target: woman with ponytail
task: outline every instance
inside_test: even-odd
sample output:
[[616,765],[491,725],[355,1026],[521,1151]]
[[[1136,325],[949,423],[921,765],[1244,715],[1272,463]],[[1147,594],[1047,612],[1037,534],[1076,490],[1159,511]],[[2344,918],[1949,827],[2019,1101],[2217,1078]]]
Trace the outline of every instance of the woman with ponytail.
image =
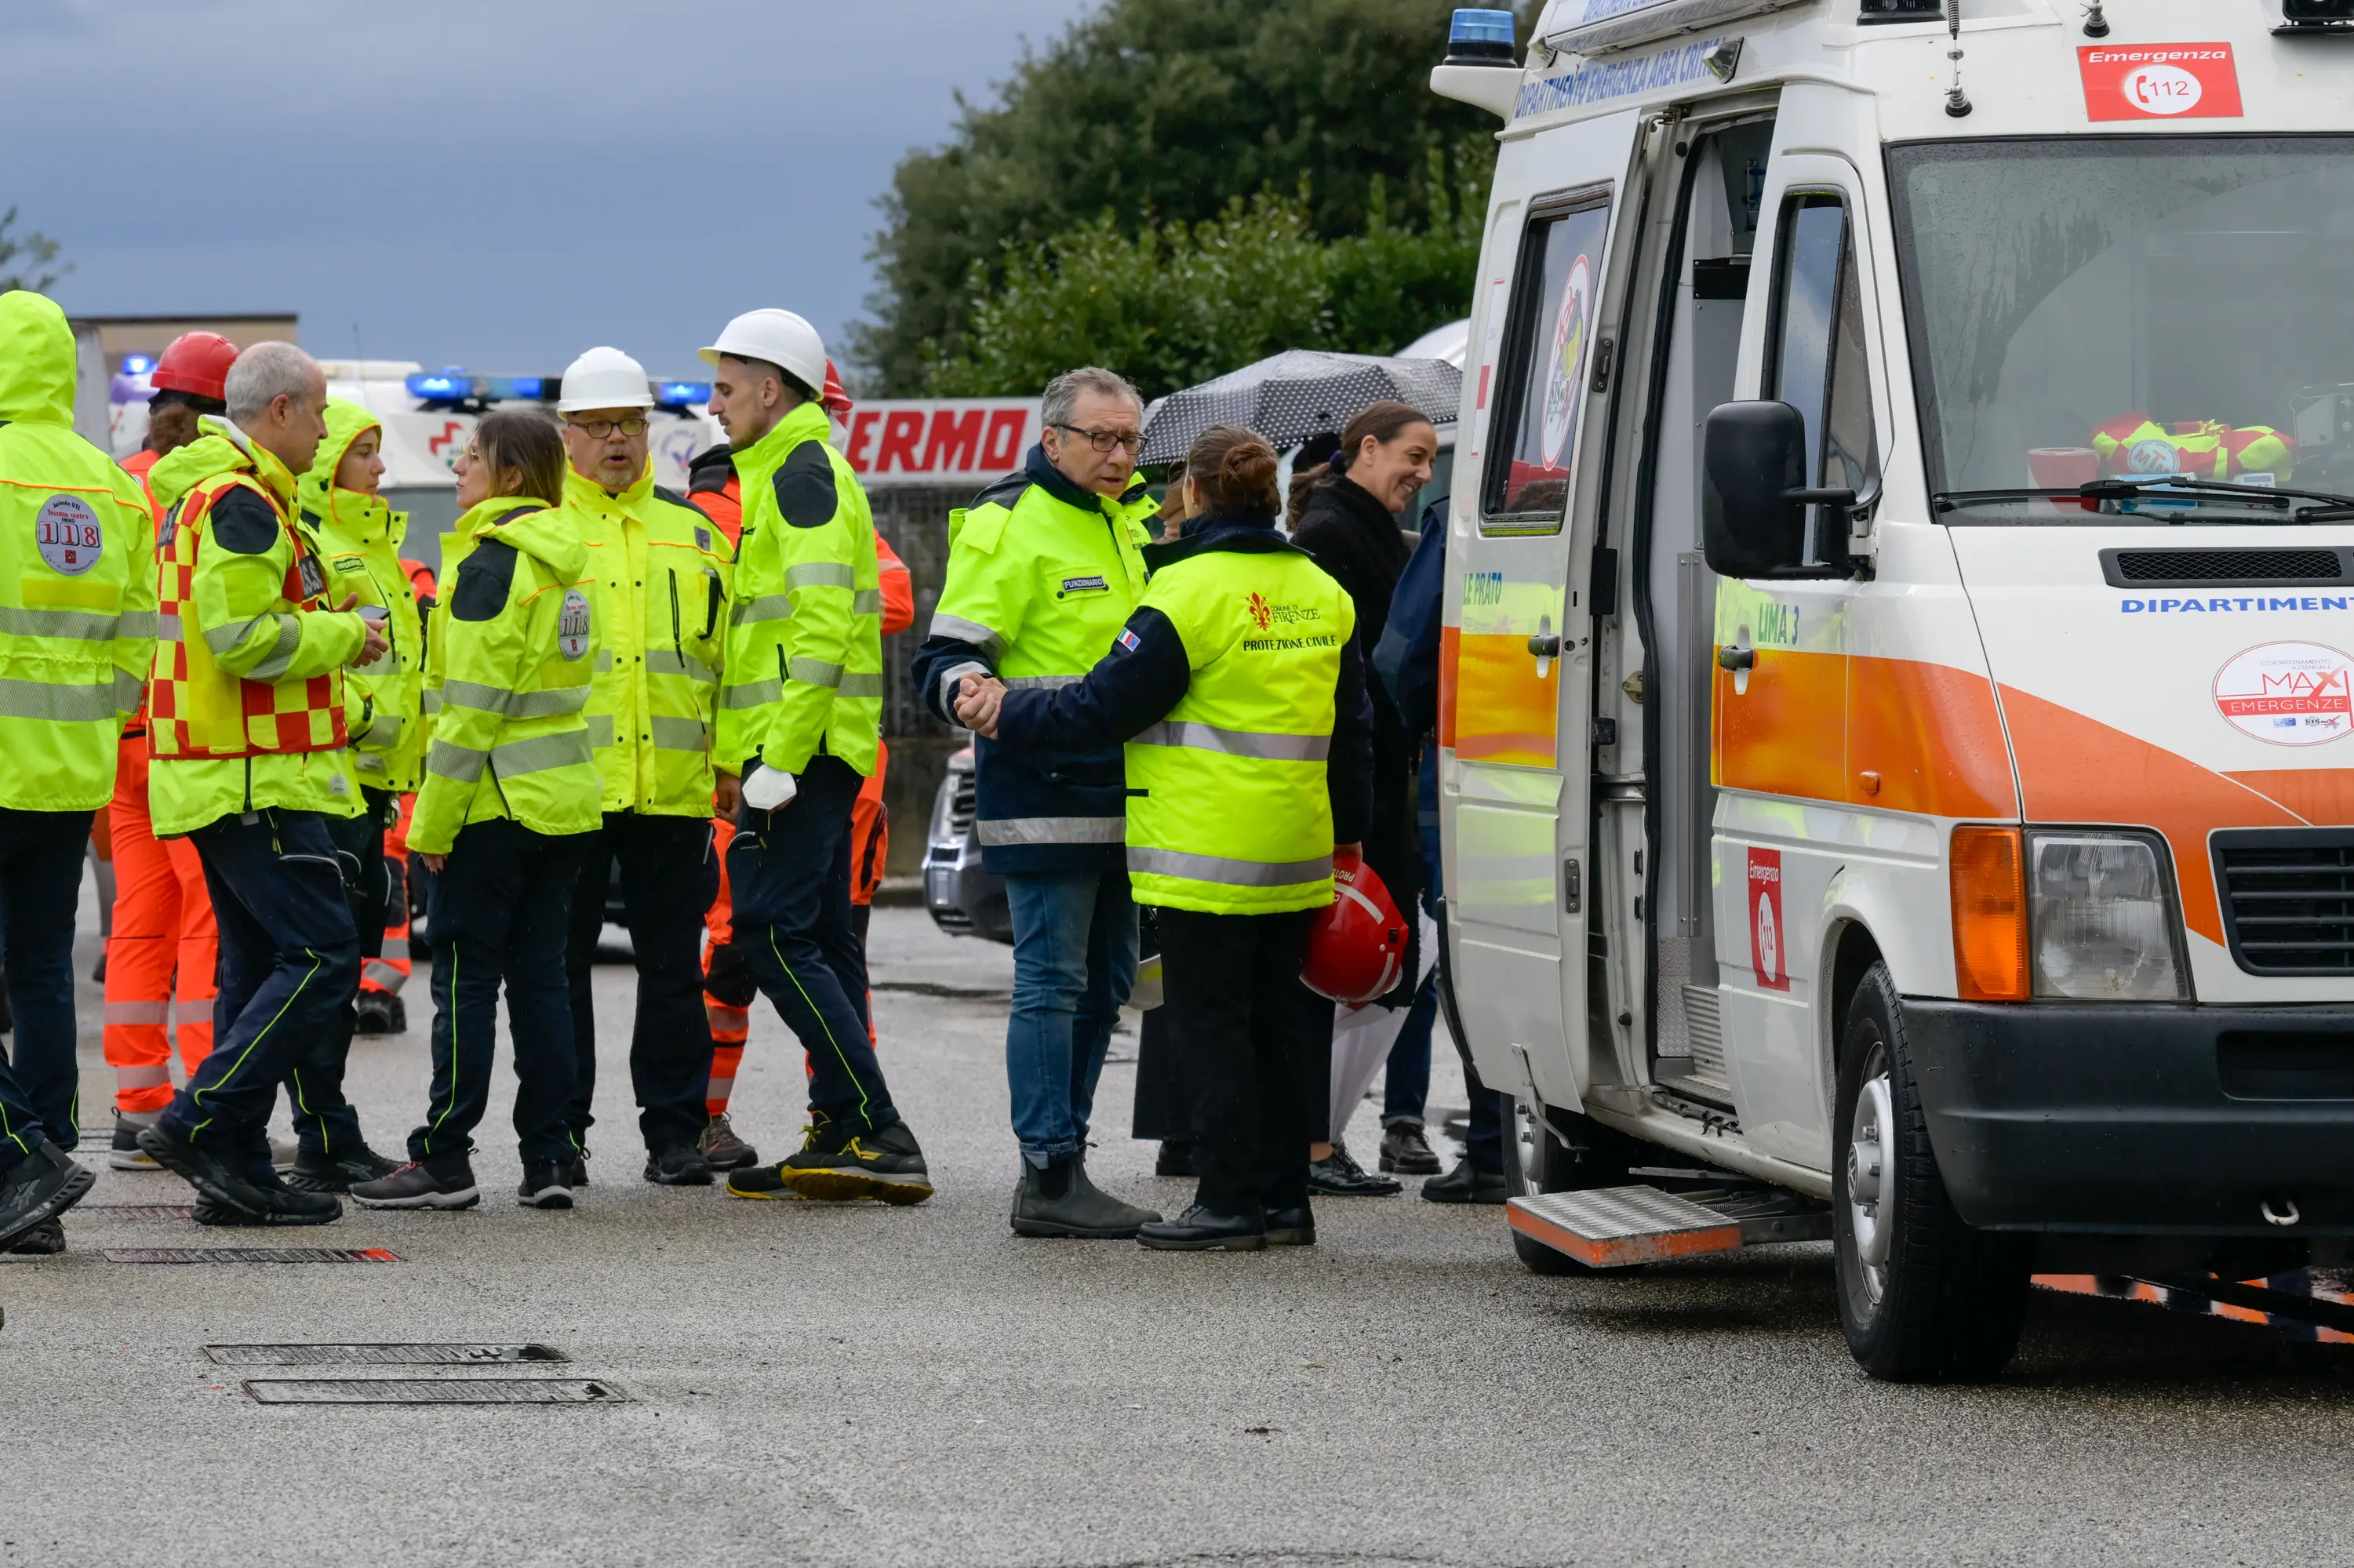
[[968,675],[956,707],[962,723],[1007,745],[1076,749],[1126,741],[1127,860],[1137,902],[1158,908],[1168,1032],[1188,1085],[1199,1191],[1182,1216],[1142,1227],[1140,1244],[1168,1251],[1312,1244],[1307,1149],[1320,1123],[1332,1005],[1299,981],[1310,922],[1332,902],[1334,859],[1354,860],[1370,803],[1371,719],[1349,598],[1331,576],[1277,531],[1276,453],[1253,431],[1216,426],[1196,440],[1182,476],[1186,515],[1178,538],[1146,549],[1152,578],[1109,653],[1077,684],[1008,690],[994,681]]
[[[1414,536],[1401,527],[1416,494],[1428,483],[1438,448],[1437,430],[1426,414],[1403,402],[1384,399],[1366,408],[1347,424],[1330,460],[1294,476],[1288,501],[1292,539],[1340,583],[1353,603],[1358,652],[1369,670],[1397,583],[1411,557]],[[1398,987],[1379,1003],[1384,1012],[1358,1012],[1336,1031],[1327,1104],[1311,1156],[1311,1189],[1330,1195],[1380,1195],[1397,1192],[1399,1182],[1360,1168],[1342,1139],[1346,1118],[1387,1058],[1380,1170],[1423,1176],[1438,1172],[1441,1164],[1427,1144],[1423,1119],[1429,1072],[1428,1030],[1399,1030],[1416,996],[1423,961],[1418,928]],[[1415,814],[1416,740],[1379,681],[1369,682],[1373,715],[1373,814],[1366,830],[1365,858],[1403,910],[1413,910],[1423,872]]]

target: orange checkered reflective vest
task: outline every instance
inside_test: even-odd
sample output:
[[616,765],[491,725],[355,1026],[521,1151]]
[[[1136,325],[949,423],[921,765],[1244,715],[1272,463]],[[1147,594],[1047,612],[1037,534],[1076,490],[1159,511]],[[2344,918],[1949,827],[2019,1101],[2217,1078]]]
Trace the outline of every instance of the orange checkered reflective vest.
[[265,486],[242,472],[199,484],[165,515],[160,534],[158,610],[169,659],[159,656],[150,692],[150,748],[153,756],[169,758],[224,758],[337,749],[347,745],[341,671],[274,682],[240,677],[217,666],[208,636],[220,636],[231,649],[248,633],[247,626],[211,629],[204,635],[186,635],[195,623],[190,612],[203,518],[221,496],[239,485],[267,499],[292,544],[292,556],[272,613],[288,616],[286,636],[299,637],[291,612],[329,609],[327,579],[315,544]]
[[2296,440],[2271,427],[2232,428],[2217,421],[2193,421],[2162,425],[2137,410],[2105,423],[2092,431],[2091,443],[2101,458],[2105,474],[2120,477],[2178,473],[2223,480],[2266,472],[2285,485],[2292,477],[2296,448]]

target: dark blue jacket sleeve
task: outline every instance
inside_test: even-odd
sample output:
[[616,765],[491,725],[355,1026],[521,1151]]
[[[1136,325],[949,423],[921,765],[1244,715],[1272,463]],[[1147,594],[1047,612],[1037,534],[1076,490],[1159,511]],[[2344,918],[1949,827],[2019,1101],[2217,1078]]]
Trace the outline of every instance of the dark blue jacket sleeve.
[[1430,519],[1394,591],[1384,635],[1373,654],[1375,673],[1388,691],[1409,734],[1417,736],[1436,730],[1445,572],[1445,519]]
[[926,638],[911,662],[910,679],[917,699],[936,716],[952,726],[960,724],[954,710],[954,699],[963,673],[995,675],[995,662],[990,652],[973,643],[940,634]]
[[1363,842],[1373,818],[1374,764],[1373,712],[1357,641],[1352,638],[1343,647],[1341,669],[1335,686],[1335,718],[1327,767],[1329,793],[1336,844]]
[[999,715],[998,740],[1010,744],[1082,751],[1119,746],[1166,715],[1182,697],[1191,681],[1191,667],[1180,635],[1159,609],[1140,607],[1111,650],[1082,681],[1057,689],[1021,688],[1007,691]]

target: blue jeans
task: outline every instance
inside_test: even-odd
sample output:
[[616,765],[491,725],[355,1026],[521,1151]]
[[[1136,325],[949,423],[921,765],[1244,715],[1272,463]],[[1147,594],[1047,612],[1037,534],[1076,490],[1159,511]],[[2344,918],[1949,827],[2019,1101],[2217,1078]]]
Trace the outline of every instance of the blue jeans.
[[1007,1065],[1013,1128],[1025,1160],[1040,1169],[1079,1150],[1088,1129],[1093,1097],[1118,1016],[1134,984],[1138,957],[1137,917],[1126,871],[1055,875],[1009,875],[1005,879],[1014,935],[1014,979],[1007,1038]]

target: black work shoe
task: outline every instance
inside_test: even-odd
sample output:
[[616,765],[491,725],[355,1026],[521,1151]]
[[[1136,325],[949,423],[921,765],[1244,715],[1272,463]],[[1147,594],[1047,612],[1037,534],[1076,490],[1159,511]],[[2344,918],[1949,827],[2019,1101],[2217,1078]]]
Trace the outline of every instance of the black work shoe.
[[155,1171],[163,1169],[138,1143],[138,1132],[155,1124],[161,1112],[123,1113],[118,1110],[114,1114],[114,1122],[108,1164],[111,1169],[131,1171]]
[[517,1202],[520,1206],[568,1210],[574,1206],[573,1192],[568,1183],[569,1160],[546,1160],[525,1162],[517,1192]]
[[1414,1175],[1436,1175],[1443,1170],[1442,1162],[1428,1144],[1424,1128],[1419,1123],[1401,1122],[1386,1128],[1379,1150],[1378,1167],[1381,1171]]
[[572,1156],[566,1164],[565,1177],[567,1185],[575,1190],[585,1190],[589,1184],[588,1152],[585,1149]]
[[397,994],[376,991],[361,991],[356,997],[354,1033],[359,1035],[401,1034],[408,1031],[403,1000]]
[[200,1200],[207,1200],[217,1210],[240,1212],[249,1217],[245,1223],[266,1224],[274,1205],[262,1188],[222,1160],[209,1146],[198,1145],[158,1122],[137,1132],[138,1146],[160,1165],[183,1178],[195,1189]]
[[454,1210],[473,1207],[482,1196],[469,1162],[464,1157],[450,1160],[439,1157],[430,1164],[412,1160],[380,1179],[352,1185],[348,1192],[354,1202],[366,1208]]
[[1468,1157],[1446,1174],[1427,1179],[1421,1186],[1421,1195],[1427,1201],[1450,1203],[1504,1204],[1511,1195],[1511,1186],[1502,1171],[1490,1172],[1475,1170]]
[[1309,1188],[1311,1194],[1330,1196],[1391,1196],[1403,1191],[1403,1184],[1394,1179],[1364,1171],[1341,1141],[1334,1140],[1331,1153],[1324,1159],[1309,1163]]
[[698,1146],[715,1171],[731,1171],[758,1163],[758,1150],[735,1132],[727,1114],[724,1112],[711,1117],[698,1139]]
[[1097,1190],[1087,1177],[1083,1159],[1076,1155],[1059,1158],[1042,1169],[1023,1159],[1022,1173],[1013,1196],[1011,1223],[1014,1234],[1032,1238],[1133,1239],[1142,1225],[1161,1220],[1159,1213],[1129,1204]]
[[317,1193],[343,1193],[355,1183],[380,1180],[398,1170],[402,1162],[382,1156],[363,1143],[336,1156],[305,1148],[298,1153],[293,1168],[281,1178],[285,1185],[297,1191]]
[[681,1143],[666,1146],[650,1152],[643,1172],[645,1181],[658,1184],[678,1186],[687,1185],[701,1186],[713,1184],[715,1178],[712,1164],[695,1145]]
[[1242,1214],[1219,1213],[1197,1203],[1190,1206],[1174,1221],[1157,1221],[1141,1226],[1135,1236],[1141,1247],[1156,1250],[1262,1250],[1269,1241],[1265,1215],[1257,1210]]
[[235,1204],[200,1193],[192,1216],[200,1224],[214,1226],[267,1227],[310,1226],[339,1221],[343,1213],[341,1202],[333,1195],[292,1189],[274,1176],[266,1183],[253,1182],[254,1202]]
[[1197,1174],[1193,1165],[1193,1140],[1180,1139],[1164,1139],[1160,1143],[1155,1164],[1155,1175],[1165,1177],[1194,1178]]
[[23,1232],[0,1250],[8,1254],[30,1255],[52,1255],[63,1253],[67,1248],[66,1235],[60,1219],[51,1218],[36,1224],[28,1230]]
[[735,1170],[727,1174],[726,1189],[729,1195],[748,1200],[775,1201],[798,1201],[803,1196],[784,1180],[782,1165],[759,1165]]
[[[836,1141],[813,1126],[805,1148],[772,1169],[779,1182],[806,1199],[834,1202],[875,1199],[896,1205],[917,1204],[934,1193],[921,1150],[904,1120],[875,1131],[851,1134]],[[731,1177],[730,1192],[737,1191],[737,1181]]]
[[1309,1203],[1304,1202],[1297,1205],[1266,1210],[1266,1242],[1269,1245],[1314,1246],[1317,1237],[1312,1212]]

